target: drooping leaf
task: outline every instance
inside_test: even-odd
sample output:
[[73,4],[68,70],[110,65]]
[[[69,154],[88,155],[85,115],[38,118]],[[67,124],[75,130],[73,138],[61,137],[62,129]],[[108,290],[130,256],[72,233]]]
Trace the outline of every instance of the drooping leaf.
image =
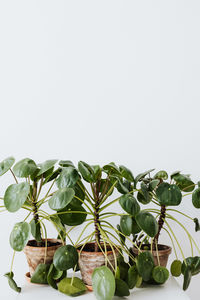
[[67,187],[74,187],[74,186],[77,182],[79,178],[79,175],[76,169],[75,168],[70,166],[63,169],[56,182],[58,188],[61,189]]
[[96,268],[95,268],[92,274],[92,285],[94,293],[97,299],[98,300],[111,300],[113,297],[115,293],[115,279],[113,274],[109,268],[105,266],[100,267]]
[[128,271],[127,282],[129,289],[133,289],[136,285],[138,276],[138,273],[136,265],[134,265],[130,267]]
[[154,179],[158,179],[167,180],[168,179],[168,175],[166,171],[162,170],[158,172],[154,175]]
[[145,281],[146,281],[150,280],[154,266],[154,262],[152,254],[148,251],[147,252],[143,252],[138,255],[136,262],[137,269],[139,274],[143,279]]
[[200,188],[198,188],[194,190],[192,194],[192,202],[195,208],[200,208]]
[[30,223],[32,237],[33,236],[37,242],[41,242],[42,241],[41,232],[40,223],[38,222],[34,219],[32,219]]
[[153,237],[157,234],[158,230],[158,225],[156,220],[153,215],[146,211],[140,211],[136,216],[136,221],[138,225],[139,225],[141,229],[151,237]]
[[185,192],[190,192],[194,190],[195,186],[194,182],[192,181],[188,175],[186,175],[178,173],[179,174],[175,174],[171,176],[175,181],[177,186],[179,186],[180,190],[184,191]]
[[171,206],[176,206],[180,204],[182,199],[182,195],[180,189],[177,185],[171,184],[164,182],[160,184],[156,191],[156,195],[160,204],[162,205]]
[[72,200],[75,194],[74,190],[71,188],[67,188],[67,187],[59,190],[50,198],[48,202],[51,209],[56,210],[60,210],[66,207]]
[[172,275],[175,277],[179,277],[181,274],[182,262],[179,260],[174,260],[171,265],[171,266],[170,270]]
[[189,267],[192,274],[192,276],[196,275],[200,273],[200,257],[198,256],[194,256],[196,257],[187,257],[185,261],[183,261],[181,270],[183,275],[185,273],[186,267]]
[[54,167],[54,166],[58,160],[48,160],[40,164],[38,164],[38,166],[40,169],[38,173],[37,172],[37,176],[39,176],[43,174],[47,171],[53,167]]
[[2,176],[4,174],[11,168],[15,161],[14,157],[9,157],[5,159],[0,163],[0,176]]
[[129,192],[129,191],[127,187],[127,183],[126,185],[123,180],[119,178],[116,178],[116,176],[114,176],[117,180],[118,181],[116,187],[119,193],[124,194],[130,193]]
[[129,288],[126,282],[120,279],[115,279],[115,283],[116,287],[115,291],[115,295],[121,297],[128,296],[130,295]]
[[38,265],[35,270],[31,277],[31,282],[34,283],[42,284],[46,284],[48,283],[47,278],[50,266],[49,264],[44,264],[42,263]]
[[9,272],[3,275],[8,279],[8,283],[11,288],[15,291],[19,293],[21,292],[21,287],[18,287],[16,283],[13,278],[14,278],[14,274],[13,272]]
[[57,287],[57,281],[60,280],[61,280],[66,277],[66,271],[61,271],[57,270],[53,264],[53,262],[50,266],[47,277],[47,281],[50,286],[55,289],[59,289]]
[[196,218],[193,219],[193,220],[195,224],[195,229],[196,233],[198,231],[200,231],[200,227],[199,220]]
[[[85,209],[80,205],[74,205],[70,203],[66,208],[59,212],[59,217],[61,220],[63,224],[70,226],[76,226],[81,224],[86,220],[87,214]],[[62,211],[63,213],[64,214],[60,214]]]
[[15,212],[20,209],[25,202],[28,196],[30,189],[29,183],[23,182],[19,184],[13,184],[9,186],[6,190],[4,197],[4,204],[6,208],[9,212]]
[[118,266],[119,266],[120,274],[120,279],[125,281],[127,279],[129,267],[128,262],[127,264],[124,260],[120,262]]
[[134,196],[130,194],[126,194],[126,195],[121,196],[119,202],[122,208],[128,213],[133,216],[135,216],[140,211],[140,207],[137,201]]
[[148,204],[152,199],[152,195],[151,195],[147,186],[144,182],[141,182],[141,190],[144,197],[144,202],[146,202],[142,204]]
[[169,272],[166,267],[160,266],[155,266],[152,273],[152,276],[155,281],[160,284],[163,284],[168,280],[169,276]]
[[127,180],[130,182],[134,182],[134,177],[131,171],[126,167],[122,165],[120,165],[119,168],[120,171],[122,176]]
[[188,288],[191,281],[192,275],[192,273],[189,266],[188,265],[185,269],[184,276],[183,289],[184,291],[188,289],[186,288]]
[[78,254],[76,248],[71,245],[66,245],[57,249],[54,255],[53,262],[54,266],[59,270],[67,270],[71,268],[74,268],[75,266],[78,262]]
[[79,171],[81,174],[84,180],[90,183],[94,182],[95,181],[94,176],[95,178],[94,169],[90,165],[82,161],[79,161],[78,166]]
[[27,178],[28,176],[32,176],[36,171],[37,170],[37,166],[35,162],[31,159],[29,158],[25,158],[16,163],[14,167],[13,166],[13,171],[15,175],[16,176],[20,178]]
[[61,280],[58,284],[58,290],[63,293],[70,296],[74,296],[73,297],[81,295],[85,293],[87,289],[85,285],[81,279],[77,277],[73,277],[75,278],[65,278]]
[[29,239],[30,233],[31,231],[30,226],[28,223],[24,222],[20,222],[15,224],[13,229],[10,235],[10,239],[9,239],[11,247],[16,251],[22,251],[26,245]]

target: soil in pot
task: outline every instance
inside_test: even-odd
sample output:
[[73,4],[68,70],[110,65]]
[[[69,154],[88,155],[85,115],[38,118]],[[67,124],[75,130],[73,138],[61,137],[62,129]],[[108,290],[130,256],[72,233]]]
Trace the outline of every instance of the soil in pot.
[[[159,265],[158,261],[158,257],[159,257],[159,261],[161,266],[165,267],[167,266],[168,258],[171,253],[172,249],[171,247],[166,245],[158,244],[158,252],[155,250],[152,251],[152,253],[154,260],[155,265]],[[151,246],[147,244],[143,244],[140,249],[142,251],[140,252],[151,251]],[[133,252],[135,256],[137,256],[139,251],[138,250],[136,247],[133,247]]]
[[[80,251],[81,247],[77,250],[79,253],[79,266],[82,277],[83,282],[88,286],[92,286],[92,274],[94,269],[101,266],[105,265],[106,263],[104,254],[100,251],[99,252],[95,252],[95,244],[93,243],[88,243],[88,245],[87,243],[81,252]],[[115,266],[115,257],[112,250],[108,244],[107,249],[107,259],[110,261],[106,264],[112,271],[112,267],[109,265],[111,264],[114,268]],[[119,253],[118,252],[116,248],[115,250],[115,254],[117,257]],[[104,248],[103,244],[101,244],[102,248]]]
[[24,247],[24,252],[26,256],[29,267],[30,273],[30,277],[33,274],[38,264],[43,263],[50,264],[52,263],[54,254],[57,249],[62,246],[62,241],[57,239],[47,239],[47,249],[46,247],[45,240],[42,240],[41,244],[38,248],[37,242],[34,240],[29,240],[25,248]]

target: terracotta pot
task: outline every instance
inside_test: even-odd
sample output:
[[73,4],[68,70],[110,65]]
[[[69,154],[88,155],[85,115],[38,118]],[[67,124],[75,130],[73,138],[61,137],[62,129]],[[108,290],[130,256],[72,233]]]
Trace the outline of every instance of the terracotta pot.
[[[158,254],[156,250],[153,250],[152,253],[154,260],[155,265],[158,265],[158,257],[156,256],[159,256],[160,265],[166,267],[168,260],[168,258],[171,253],[172,249],[171,247],[166,245],[158,244]],[[138,249],[134,247],[133,248],[133,252],[137,257],[138,253]],[[141,249],[141,252],[149,251],[151,250],[145,250]],[[143,245],[142,249],[145,246],[150,246],[148,245]]]
[[[94,249],[94,243],[88,243],[81,252],[78,248],[77,250],[79,254],[79,266],[82,277],[83,282],[88,286],[92,286],[92,276],[93,270],[97,267],[99,267],[105,265],[105,257],[103,253],[101,252],[95,252],[91,250]],[[107,257],[114,268],[115,266],[115,261],[114,257],[113,252],[108,250],[107,253]],[[112,268],[108,261],[107,265],[112,271]],[[118,256],[118,252],[116,248],[115,251],[116,256]]]
[[[48,246],[47,249],[44,247],[38,247],[30,245],[32,244],[36,241],[35,240],[31,240],[26,244],[28,245],[24,248],[24,252],[26,256],[29,267],[30,273],[30,277],[33,274],[38,264],[43,263],[50,264],[52,263],[54,254],[57,249],[62,246],[62,244],[61,240],[55,239],[47,239],[48,242],[55,243],[60,243],[52,246]],[[46,255],[46,260],[45,257],[45,253]]]

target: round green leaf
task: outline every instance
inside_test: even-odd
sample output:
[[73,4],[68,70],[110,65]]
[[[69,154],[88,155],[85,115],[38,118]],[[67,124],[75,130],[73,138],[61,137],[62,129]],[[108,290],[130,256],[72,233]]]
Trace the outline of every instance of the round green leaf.
[[24,182],[23,183],[17,184],[13,184],[8,187],[5,193],[4,198],[4,204],[6,208],[9,212],[15,212],[20,209],[25,202],[28,196],[30,189],[30,187],[28,183]]
[[33,236],[37,242],[41,242],[42,241],[41,234],[41,230],[40,223],[35,221],[35,219],[32,219],[30,223],[32,237]]
[[127,281],[129,289],[133,289],[136,285],[138,277],[138,273],[136,265],[134,265],[130,267],[128,271],[128,276]]
[[115,281],[116,287],[115,291],[115,295],[121,297],[128,296],[130,295],[129,288],[126,282],[120,279],[116,279]]
[[88,164],[82,161],[79,161],[78,166],[79,171],[81,174],[84,180],[91,183],[92,182],[94,182],[94,171],[92,167]]
[[176,206],[180,204],[182,199],[182,195],[180,189],[177,185],[171,184],[164,182],[161,184],[160,184],[156,191],[156,193],[158,200],[161,205],[172,206]]
[[115,279],[113,274],[109,268],[105,266],[100,267],[96,268],[95,268],[92,274],[92,285],[94,293],[97,299],[98,300],[111,300],[113,297],[115,293]]
[[151,195],[147,186],[144,182],[141,182],[141,190],[144,198],[143,202],[144,200],[143,204],[147,204],[151,201],[152,197],[152,195]]
[[161,284],[163,284],[168,280],[169,276],[169,271],[167,270],[168,269],[162,266],[157,266],[155,267],[154,268],[152,274],[153,279],[158,283]]
[[11,168],[15,161],[14,157],[9,157],[5,159],[0,163],[0,176],[2,176],[4,174]]
[[175,277],[179,277],[181,275],[181,271],[182,263],[180,260],[174,260],[171,265],[171,266],[170,270],[172,275]]
[[79,178],[79,175],[76,169],[75,168],[70,166],[63,169],[61,173],[56,182],[57,185],[59,189],[61,189],[67,187],[74,187],[74,186],[77,182]]
[[118,183],[117,183],[116,187],[119,193],[124,194],[130,193],[129,192],[129,190],[128,190],[126,182],[125,182],[121,179],[120,178],[116,178],[116,176],[115,174],[114,177],[115,178],[117,179]]
[[[74,205],[70,203],[65,209],[59,212],[59,218],[61,219],[62,223],[67,225],[70,226],[74,226],[82,224],[86,219],[87,215],[86,210],[80,205]],[[63,212],[63,214],[60,214],[60,212]]]
[[122,165],[120,167],[119,165],[119,169],[121,173],[121,174],[124,178],[130,182],[134,182],[134,177],[132,173],[129,169]]
[[61,280],[58,284],[58,290],[63,293],[67,295],[75,297],[76,296],[78,296],[86,292],[87,289],[85,285],[81,279],[77,277],[73,277],[75,278],[65,278]]
[[132,217],[128,215],[123,215],[122,217],[121,215],[120,221],[120,225],[121,231],[124,235],[129,236],[130,236],[131,232],[132,234],[133,228],[133,224]]
[[197,188],[192,194],[192,202],[195,208],[200,208],[200,188]]
[[158,225],[156,220],[153,215],[148,212],[144,211],[140,211],[136,216],[136,221],[137,223],[144,232],[151,237],[153,237],[157,234],[158,230]]
[[42,264],[42,263],[38,265],[35,270],[31,277],[31,283],[43,284],[47,284],[48,283],[47,279],[48,273],[50,266],[49,264]]
[[147,251],[148,252],[143,252],[138,255],[136,262],[137,269],[139,274],[143,279],[145,281],[146,281],[150,280],[154,266],[154,262],[153,257],[151,253]]
[[78,254],[76,248],[71,245],[66,245],[57,249],[54,255],[53,262],[54,266],[59,270],[67,270],[74,267],[78,262]]
[[25,158],[16,163],[14,167],[13,166],[13,171],[16,176],[20,178],[28,178],[26,177],[31,176],[36,172],[37,168],[36,164],[35,163],[32,159],[28,158]]
[[195,186],[194,182],[190,179],[189,175],[186,175],[178,173],[171,176],[171,179],[172,177],[175,181],[177,185],[182,191],[186,192],[190,192],[194,190]]
[[122,208],[128,213],[133,216],[135,216],[140,211],[140,207],[137,201],[133,195],[127,194],[122,196],[121,195],[119,202]]
[[37,176],[39,176],[43,174],[47,171],[53,167],[54,167],[54,166],[58,160],[48,160],[40,164],[38,164],[38,166],[40,169],[38,173],[37,172]]
[[103,166],[103,171],[108,174],[111,175],[115,175],[117,177],[122,177],[122,176],[118,168],[114,162],[112,162],[108,164]]
[[154,179],[158,179],[167,180],[168,179],[168,175],[166,171],[162,170],[158,172],[154,175]]
[[66,207],[72,200],[75,194],[74,190],[71,188],[66,188],[68,187],[59,190],[50,198],[48,202],[51,209],[56,210],[60,210]]
[[26,245],[29,239],[30,233],[31,231],[30,226],[28,223],[24,222],[20,222],[15,224],[13,229],[10,235],[10,244],[12,248],[16,251],[22,251]]

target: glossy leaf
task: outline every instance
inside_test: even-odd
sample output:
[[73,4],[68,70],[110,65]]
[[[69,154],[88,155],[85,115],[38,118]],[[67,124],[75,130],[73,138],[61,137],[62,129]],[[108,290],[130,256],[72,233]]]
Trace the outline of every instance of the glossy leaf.
[[147,186],[144,182],[141,182],[141,190],[143,194],[145,201],[146,202],[142,204],[147,204],[151,201],[152,197],[152,195],[151,195]]
[[117,182],[118,180],[116,187],[119,193],[124,194],[130,193],[129,192],[129,191],[127,187],[127,186],[122,179],[118,178],[117,177]]
[[27,178],[28,176],[32,176],[36,171],[37,170],[37,166],[33,160],[29,158],[25,158],[16,163],[14,167],[13,166],[13,171],[15,175],[16,176],[20,178]]
[[32,221],[30,223],[32,237],[33,236],[37,242],[41,242],[42,240],[41,236],[41,232],[40,223],[36,221],[34,220],[36,219],[32,219]]
[[48,283],[47,278],[50,266],[49,264],[44,264],[42,263],[38,265],[35,270],[31,277],[31,283],[43,284],[47,284]]
[[115,293],[115,279],[113,274],[111,270],[107,267],[106,266],[102,266],[102,267],[95,268],[92,274],[92,285],[94,293],[97,299],[98,300],[111,300],[113,297]]
[[104,172],[108,174],[109,175],[114,175],[118,177],[121,177],[121,175],[120,171],[114,162],[112,162],[108,164],[103,166],[103,168]]
[[127,282],[129,289],[133,289],[136,285],[138,276],[138,273],[136,265],[134,265],[130,267],[128,271]]
[[137,223],[144,232],[151,237],[153,237],[157,234],[158,230],[158,225],[156,220],[153,215],[146,211],[140,211],[136,217],[136,221]]
[[163,284],[168,280],[169,276],[169,271],[167,270],[168,269],[162,266],[157,266],[155,267],[154,268],[152,274],[153,279],[158,283],[161,284]]
[[58,160],[48,160],[40,164],[38,164],[38,166],[40,169],[38,173],[37,172],[37,176],[39,176],[43,174],[47,171],[53,167],[54,167],[54,166]]
[[186,175],[178,173],[178,174],[173,175],[171,176],[175,181],[176,183],[182,191],[186,192],[190,192],[194,190],[195,186],[194,182],[192,181],[188,175]]
[[8,283],[11,288],[15,291],[19,293],[21,292],[21,287],[18,287],[16,283],[13,278],[14,277],[14,273],[13,272],[9,272],[3,275],[8,279]]
[[128,215],[123,215],[122,217],[121,215],[120,221],[120,225],[121,231],[124,235],[129,236],[130,236],[131,232],[132,234],[132,230],[133,224],[132,217]]
[[177,185],[171,184],[164,182],[160,184],[156,191],[156,193],[158,200],[161,205],[172,206],[176,206],[180,204],[182,199],[182,195],[180,189]]
[[47,278],[47,282],[52,288],[57,289],[58,289],[57,286],[56,281],[53,277],[54,270],[56,270],[56,269],[53,264],[51,264],[48,272]]
[[25,202],[28,196],[30,189],[29,183],[23,182],[19,184],[13,184],[8,187],[5,193],[4,198],[4,204],[6,208],[9,212],[15,212],[20,209]]
[[85,293],[87,289],[85,285],[81,279],[77,277],[73,277],[75,278],[65,278],[61,280],[58,284],[58,290],[63,293],[70,296],[74,296],[73,297],[81,295]]
[[138,255],[136,262],[137,269],[139,274],[143,279],[145,281],[146,281],[150,280],[154,266],[154,262],[152,254],[148,251],[147,252],[143,252]]
[[187,267],[189,267],[193,276],[199,274],[200,272],[200,257],[198,256],[194,256],[196,257],[188,257],[187,256],[186,261],[187,262],[183,261],[181,270],[183,274],[184,274]]
[[78,254],[76,248],[71,245],[66,245],[57,249],[54,255],[53,262],[54,266],[59,270],[67,270],[71,268],[74,268],[75,266],[78,262]]
[[24,222],[20,222],[15,224],[13,229],[10,235],[10,239],[9,239],[11,247],[16,251],[22,251],[26,245],[29,239],[30,233],[31,231],[30,226],[28,223]]
[[140,211],[140,207],[137,201],[134,196],[130,194],[126,194],[126,195],[121,196],[119,202],[122,208],[128,213],[133,216],[135,216]]
[[67,187],[74,187],[74,186],[77,182],[79,178],[79,175],[77,171],[74,167],[67,167],[62,170],[62,171],[56,182],[58,188],[61,189]]
[[81,174],[84,180],[90,183],[94,182],[95,181],[94,179],[95,175],[94,177],[94,171],[92,167],[88,164],[82,161],[79,161],[78,166],[79,171]]
[[[87,215],[86,210],[80,205],[74,205],[70,203],[65,209],[59,212],[59,217],[61,220],[63,224],[70,226],[74,226],[82,224],[86,219]],[[60,214],[60,212],[63,212],[63,214]]]
[[75,194],[74,190],[71,188],[66,188],[68,187],[59,190],[50,198],[48,202],[51,209],[56,210],[60,210],[66,207],[72,200]]
[[116,279],[115,282],[116,287],[115,291],[115,295],[119,297],[129,296],[130,295],[129,288],[126,282],[120,279]]
[[200,188],[197,188],[197,190],[196,188],[192,194],[192,202],[195,208],[200,208]]
[[183,289],[184,291],[188,289],[186,288],[188,288],[191,281],[192,275],[192,273],[189,266],[188,265],[185,269],[184,276]]
[[120,165],[119,168],[120,171],[122,176],[123,177],[130,182],[134,182],[134,177],[131,171],[126,167],[122,165]]
[[168,179],[168,175],[166,171],[162,170],[158,172],[154,175],[154,179],[158,179],[167,180]]
[[11,168],[15,161],[14,157],[9,157],[5,159],[0,163],[0,176],[2,176],[4,174]]
[[179,277],[181,274],[182,262],[179,260],[174,260],[171,265],[171,266],[170,270],[172,275],[175,277]]

